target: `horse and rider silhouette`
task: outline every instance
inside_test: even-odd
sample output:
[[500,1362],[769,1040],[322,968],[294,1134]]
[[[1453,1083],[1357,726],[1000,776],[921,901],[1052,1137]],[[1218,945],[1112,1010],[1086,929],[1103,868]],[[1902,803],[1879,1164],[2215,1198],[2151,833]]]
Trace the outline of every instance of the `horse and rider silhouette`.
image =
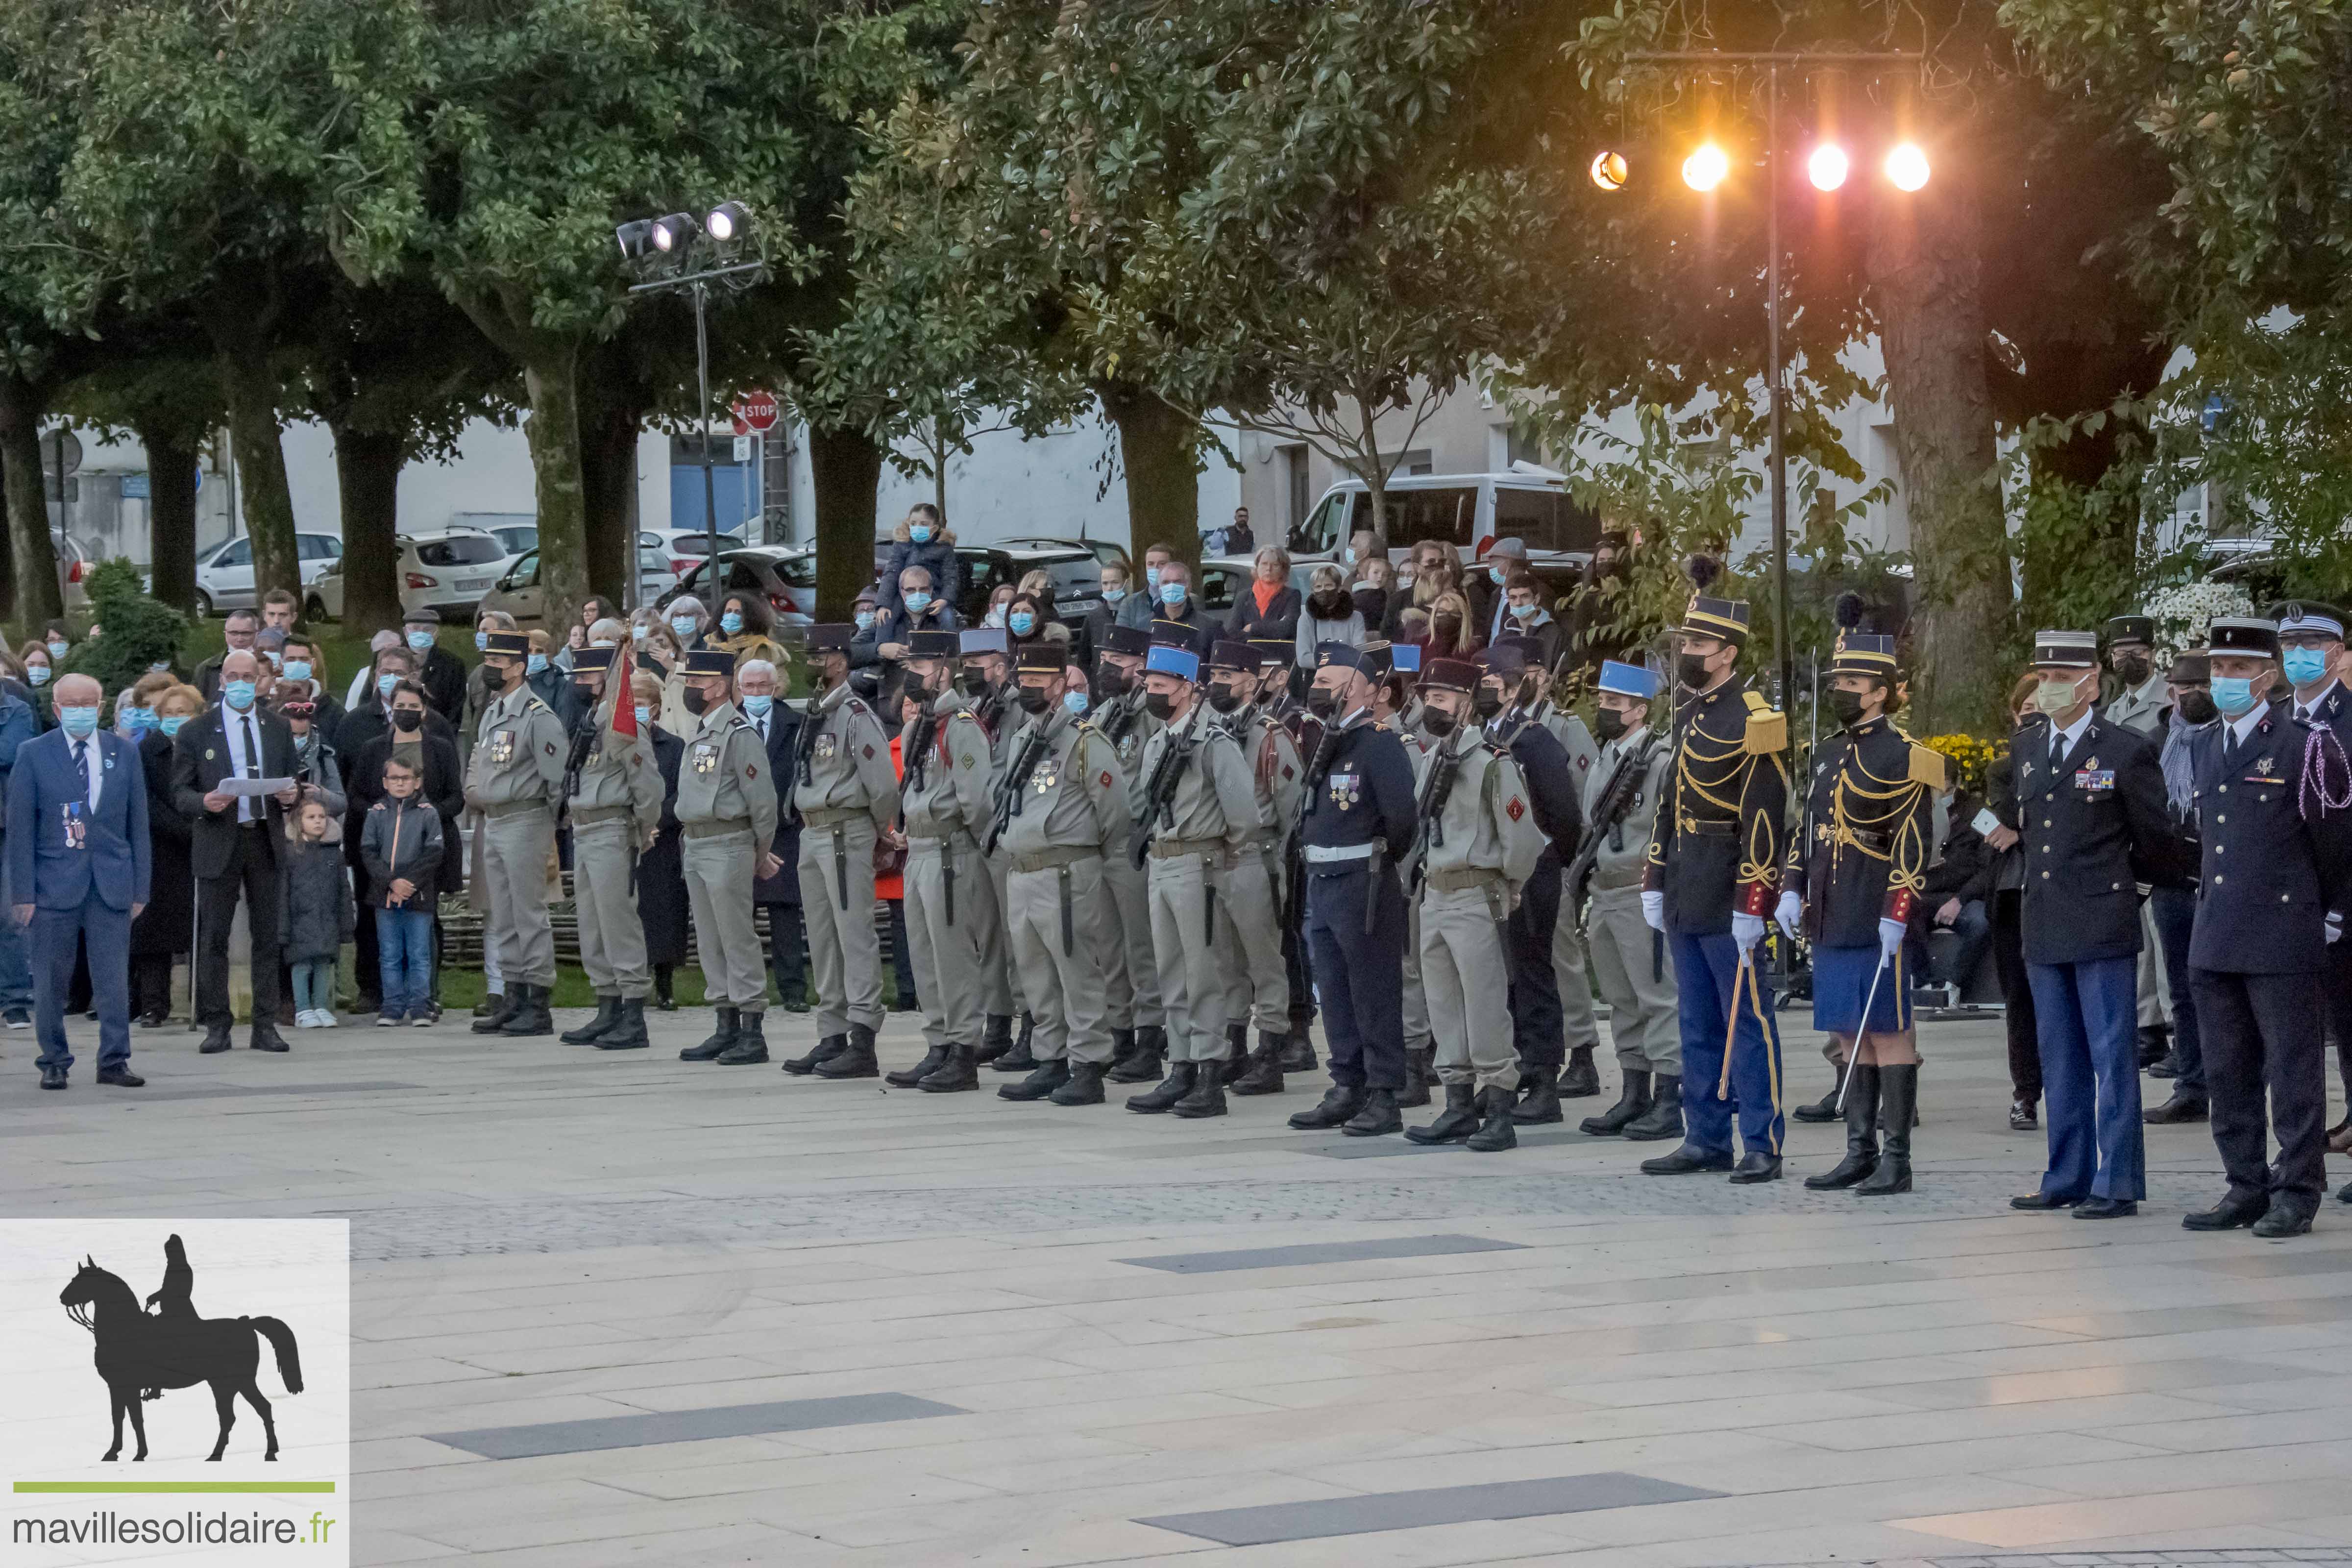
[[59,1298],[68,1315],[95,1335],[95,1367],[110,1392],[113,1443],[101,1458],[113,1462],[121,1453],[123,1418],[128,1413],[136,1439],[135,1462],[149,1457],[141,1400],[157,1397],[165,1389],[209,1384],[219,1419],[218,1438],[207,1459],[222,1459],[234,1422],[234,1398],[240,1394],[262,1420],[267,1438],[266,1460],[275,1461],[278,1449],[271,1405],[257,1385],[262,1337],[274,1347],[280,1375],[289,1394],[299,1394],[303,1387],[295,1335],[284,1322],[268,1316],[205,1320],[196,1314],[192,1300],[194,1276],[182,1239],[175,1234],[167,1238],[163,1283],[146,1301],[155,1311],[143,1311],[132,1288],[87,1258]]

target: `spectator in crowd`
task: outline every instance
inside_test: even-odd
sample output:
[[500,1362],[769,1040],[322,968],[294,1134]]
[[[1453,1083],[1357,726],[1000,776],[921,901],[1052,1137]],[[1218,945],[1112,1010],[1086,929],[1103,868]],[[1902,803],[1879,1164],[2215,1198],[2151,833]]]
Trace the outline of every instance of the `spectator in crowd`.
[[704,635],[712,621],[708,609],[699,598],[690,594],[680,594],[670,601],[665,611],[667,624],[681,653],[689,653],[702,647]]
[[[1003,629],[1007,627],[1007,617],[1011,602],[1018,591],[1015,584],[1001,582],[991,590],[982,623],[983,626]],[[861,628],[871,623],[861,623]]]
[[754,880],[753,900],[769,913],[771,971],[785,1009],[795,1013],[807,1011],[805,932],[797,871],[800,830],[790,805],[802,718],[781,699],[782,671],[769,661],[754,659],[738,667],[738,708],[761,738],[768,755],[768,778],[778,798],[779,816],[772,849],[783,865],[776,876]]
[[230,929],[240,900],[248,910],[253,998],[251,1048],[279,1053],[288,1048],[274,1025],[278,1005],[279,862],[286,841],[285,811],[301,799],[294,784],[271,796],[235,795],[221,787],[231,778],[276,779],[293,775],[292,738],[284,721],[257,702],[259,661],[250,648],[231,650],[218,668],[222,700],[189,723],[174,749],[173,784],[180,808],[192,821],[192,862],[198,882],[199,939],[194,976],[197,1020],[208,1033],[200,1049],[207,1054],[229,1049],[233,1018],[226,979]]
[[[917,1011],[919,1001],[906,928],[904,875],[908,841],[898,825],[884,830],[877,841],[875,860],[876,897],[887,910],[895,991],[887,1010],[894,1012]],[[889,746],[894,772],[904,779],[903,742],[904,726],[912,720],[919,704],[898,697],[891,705],[897,722],[890,726]]]
[[1309,591],[1297,622],[1295,637],[1297,666],[1310,671],[1316,668],[1318,644],[1324,642],[1340,642],[1351,647],[1361,646],[1367,639],[1365,624],[1346,587],[1341,567],[1325,562],[1315,566],[1309,574]]
[[655,709],[660,726],[677,736],[691,735],[699,722],[685,703],[684,647],[672,627],[666,623],[651,626],[638,653],[637,673],[653,675],[660,685],[663,693]]
[[1451,547],[1441,542],[1425,541],[1414,546],[1408,561],[1411,579],[1401,582],[1391,601],[1383,630],[1390,641],[1412,640],[1402,628],[1401,616],[1408,609],[1420,609],[1426,616],[1438,595],[1459,586],[1459,567]]
[[1472,626],[1482,646],[1490,644],[1504,632],[1507,618],[1506,586],[1515,577],[1528,574],[1528,557],[1524,542],[1515,536],[1496,540],[1487,552],[1481,572],[1470,575],[1464,584],[1464,594],[1473,615]]
[[112,710],[115,732],[136,746],[144,733],[155,727],[156,719],[153,703],[159,693],[179,684],[168,672],[150,672],[116,695]]
[[347,714],[359,707],[375,692],[376,658],[389,648],[404,647],[401,633],[385,628],[375,633],[370,638],[369,661],[354,672],[341,703],[342,710]]
[[962,626],[951,605],[933,593],[928,569],[919,565],[906,568],[899,574],[898,604],[878,610],[876,621],[857,632],[851,644],[850,659],[853,668],[868,668],[879,663],[893,667],[905,658],[910,633],[918,629],[958,631]]
[[1439,658],[1473,658],[1480,645],[1471,623],[1471,613],[1464,594],[1449,588],[1437,595],[1426,606],[1427,625],[1405,639],[1420,643],[1423,649],[1423,668],[1429,659]]
[[1191,570],[1184,562],[1171,557],[1161,564],[1156,595],[1157,605],[1149,627],[1155,640],[1166,640],[1171,627],[1181,626],[1190,633],[1187,646],[1205,659],[1217,628],[1208,618],[1192,591]]
[[1034,599],[1042,607],[1046,626],[1065,626],[1059,613],[1057,595],[1050,574],[1043,568],[1033,568],[1020,578],[1017,592]]
[[1221,553],[1231,555],[1249,555],[1254,557],[1257,548],[1251,523],[1249,509],[1245,506],[1235,508],[1232,522],[1226,531]]
[[[0,1016],[10,1030],[30,1027],[34,994],[27,933],[14,921],[0,913]],[[33,707],[12,693],[0,690],[0,803],[5,803],[9,778],[19,747],[41,732]],[[5,864],[5,833],[0,833],[0,867]],[[0,903],[12,907],[16,900],[0,889]]]
[[270,589],[262,598],[260,605],[261,628],[264,632],[274,630],[281,634],[291,634],[299,619],[299,603],[295,594],[283,588]]
[[[1925,871],[1919,899],[1912,905],[1909,965],[1921,988],[1951,987],[1951,999],[1957,1002],[1992,940],[1989,908],[1998,858],[1972,822],[1981,804],[1963,791],[1955,791],[1948,810],[1947,833],[1938,859]],[[1938,958],[1926,939],[1936,931],[1951,931],[1957,938]],[[1944,997],[1920,998],[1921,1005],[1942,1005]]]
[[1508,630],[1533,640],[1537,647],[1531,658],[1548,673],[1556,669],[1562,649],[1563,627],[1543,603],[1544,588],[1534,575],[1523,574],[1511,579],[1505,588],[1505,616]]
[[130,938],[131,1008],[141,1028],[163,1027],[170,1019],[173,963],[192,953],[195,889],[190,864],[191,823],[172,792],[171,774],[176,735],[205,706],[195,687],[173,680],[152,695],[157,723],[139,739],[140,755],[144,777],[151,851],[151,893],[147,906],[133,921]]
[[[681,827],[676,815],[679,772],[685,742],[663,717],[660,706],[667,700],[663,682],[651,672],[641,669],[631,677],[639,730],[649,737],[665,785],[665,798],[656,837],[640,855],[637,870],[637,903],[653,977],[655,1005],[658,1011],[675,1011],[674,974],[686,961],[688,939],[688,897],[682,875]],[[691,721],[681,705],[679,714]]]
[[1074,662],[1084,668],[1092,668],[1094,656],[1104,645],[1105,635],[1110,626],[1117,624],[1126,601],[1133,595],[1129,569],[1124,560],[1104,562],[1099,568],[1100,598],[1080,626],[1074,651]]
[[1143,558],[1143,581],[1138,592],[1130,594],[1121,605],[1120,624],[1148,630],[1160,607],[1159,590],[1161,569],[1176,556],[1173,549],[1165,543],[1156,542],[1145,548]]
[[[208,704],[216,703],[219,695],[220,671],[225,660],[237,651],[254,652],[260,625],[257,614],[248,607],[228,611],[224,623],[225,649],[198,666],[194,681]],[[43,650],[53,663],[62,659],[62,653],[56,651],[54,645],[59,638],[54,635]]]
[[[1990,914],[1991,945],[2002,994],[2008,1064],[2013,1088],[2008,1124],[2017,1131],[2037,1128],[2043,1087],[2039,1050],[2037,1017],[2022,949],[2022,897],[2027,870],[2021,844],[2022,821],[2013,756],[2005,753],[1988,767],[1987,807],[1998,823],[1984,834],[1986,846],[1994,857]],[[2030,671],[2011,689],[2010,709],[2021,731],[2035,714],[2039,678]]]
[[1622,531],[1609,530],[1598,536],[1591,561],[1571,596],[1568,620],[1569,647],[1574,648],[1580,668],[1594,671],[1604,659],[1625,659],[1642,640],[1638,630],[1622,623],[1631,616],[1631,606],[1625,597],[1629,584],[1630,537]]
[[[336,750],[317,724],[318,704],[315,683],[281,679],[273,686],[270,707],[286,721],[293,739],[294,775],[304,800],[320,800],[338,818],[343,814],[345,798],[341,767]],[[339,829],[331,840],[340,845],[343,837]]]
[[382,770],[383,795],[364,812],[361,852],[377,952],[377,1026],[425,1026],[438,1017],[436,892],[449,852],[443,815],[424,796],[416,757],[404,754],[385,758]]
[[1239,641],[1293,641],[1297,636],[1302,604],[1302,595],[1289,584],[1293,563],[1286,550],[1270,544],[1254,554],[1251,583],[1237,596],[1221,636]]
[[[402,681],[415,682],[416,659],[411,649],[397,645],[376,655],[366,699],[347,714],[335,739],[336,750],[344,765],[348,784],[352,760],[391,728],[388,714],[392,693]],[[455,745],[457,738],[455,723],[431,706],[428,693],[420,728],[425,732],[440,735]],[[346,835],[347,842],[356,843],[357,829],[354,826]],[[421,683],[416,683],[420,694],[425,690]]]
[[731,590],[722,598],[716,631],[706,635],[706,645],[725,651],[733,657],[739,668],[751,659],[765,659],[782,672],[789,669],[789,655],[774,636],[774,614],[765,598],[757,593]]
[[1389,605],[1396,587],[1396,575],[1394,566],[1384,552],[1380,552],[1357,563],[1354,578],[1349,589],[1369,633],[1373,633],[1385,625]]
[[570,680],[552,662],[553,640],[545,629],[534,629],[529,633],[529,650],[526,657],[526,686],[549,708],[568,720]]
[[573,665],[572,654],[592,646],[598,623],[617,618],[617,613],[607,599],[593,595],[583,600],[573,624],[568,628],[564,645],[556,650],[553,657],[555,667],[569,676]]
[[1346,580],[1352,583],[1360,565],[1375,556],[1385,557],[1386,552],[1378,534],[1370,529],[1355,531],[1340,553],[1338,563]]
[[[406,611],[404,616],[403,640],[416,660],[411,675],[424,691],[428,706],[454,724],[463,720],[468,688],[468,666],[438,645],[437,637],[443,623],[440,614],[427,606]],[[476,647],[483,643],[478,626]]]
[[330,745],[338,743],[347,708],[331,696],[331,679],[325,662],[323,647],[307,633],[289,634],[282,647],[281,679],[295,682],[309,681],[313,684],[314,725]]
[[38,729],[43,732],[56,725],[52,683],[55,665],[45,643],[36,640],[24,645],[18,655],[29,693],[29,702]]
[[1015,590],[1013,597],[1006,601],[1003,625],[1016,658],[1020,649],[1025,645],[1044,639],[1052,625],[1050,609],[1042,604],[1032,595]]
[[[345,761],[347,805],[345,837],[358,901],[374,909],[382,901],[361,853],[367,813],[385,796],[385,766],[395,756],[405,759],[418,776],[421,798],[439,815],[442,858],[437,876],[427,889],[429,910],[437,910],[438,896],[460,894],[465,880],[464,843],[457,824],[463,808],[463,777],[453,731],[428,705],[422,688],[404,679],[388,694],[388,722]],[[362,1011],[381,1011],[379,922],[372,920],[360,924],[354,938],[358,952],[355,972]],[[433,921],[435,953],[441,952],[442,939],[437,912]]]
[[286,820],[290,843],[281,862],[282,952],[290,971],[295,1027],[332,1027],[338,1024],[331,1008],[341,943],[352,936],[356,921],[350,883],[345,870],[341,825],[322,799],[308,797]]
[[72,640],[68,624],[61,620],[52,620],[44,627],[43,641],[54,662],[61,663],[70,650]]
[[958,602],[962,584],[961,561],[954,549],[954,533],[944,525],[937,509],[929,502],[918,502],[897,526],[880,578],[881,589],[876,603],[877,616],[898,608],[904,591],[902,574],[909,567],[919,566],[928,574],[930,593],[951,607]]
[[[462,710],[457,721],[461,758],[470,748],[474,737],[478,733],[482,713],[499,694],[498,675],[485,663],[477,661],[467,679]],[[516,630],[513,616],[505,611],[490,610],[481,612],[477,619],[476,640],[478,649],[486,647],[489,632]]]

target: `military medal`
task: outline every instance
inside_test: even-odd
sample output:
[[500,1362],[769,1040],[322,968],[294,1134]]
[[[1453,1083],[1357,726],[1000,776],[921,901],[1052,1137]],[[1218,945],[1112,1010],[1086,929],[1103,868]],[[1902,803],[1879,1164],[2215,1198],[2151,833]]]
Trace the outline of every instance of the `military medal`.
[[692,767],[697,775],[707,775],[714,771],[718,764],[718,750],[716,746],[706,742],[696,745]]
[[70,801],[61,806],[63,834],[67,848],[76,850],[86,849],[86,823],[84,819],[82,803]]
[[1055,759],[1049,756],[1041,761],[1033,772],[1031,781],[1034,792],[1041,795],[1049,793],[1059,782],[1058,764]]
[[835,757],[839,747],[835,735],[829,733],[820,733],[814,744],[814,754],[817,760],[829,761]]
[[1344,812],[1349,809],[1361,799],[1361,774],[1350,773],[1333,773],[1329,779],[1329,795],[1332,801]]
[[514,731],[510,730],[501,730],[494,732],[489,748],[490,757],[493,765],[503,766],[510,761],[514,752]]

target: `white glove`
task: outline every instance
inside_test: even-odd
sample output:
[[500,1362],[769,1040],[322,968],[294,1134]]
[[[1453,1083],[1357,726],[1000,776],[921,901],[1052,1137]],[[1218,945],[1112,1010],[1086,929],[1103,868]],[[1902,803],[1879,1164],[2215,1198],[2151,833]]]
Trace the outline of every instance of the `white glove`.
[[1801,900],[1793,890],[1784,890],[1780,897],[1774,918],[1786,935],[1793,941],[1798,935],[1798,928],[1801,916]]
[[1908,929],[1904,921],[1883,918],[1878,921],[1879,942],[1883,960],[1891,962],[1902,948]]
[[2329,910],[2325,920],[2326,942],[2331,945],[2337,942],[2343,934],[2343,918],[2340,912]]
[[1743,953],[1751,951],[1766,933],[1767,922],[1762,917],[1735,911],[1731,917],[1732,933]]
[[1662,890],[1643,889],[1640,895],[1643,920],[1651,929],[1663,934],[1664,931],[1664,895]]

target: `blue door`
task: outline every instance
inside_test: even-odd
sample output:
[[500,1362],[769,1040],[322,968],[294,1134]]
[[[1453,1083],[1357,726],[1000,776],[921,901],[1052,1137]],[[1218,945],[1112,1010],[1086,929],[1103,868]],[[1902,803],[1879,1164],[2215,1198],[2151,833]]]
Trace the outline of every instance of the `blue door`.
[[[739,531],[750,516],[751,474],[749,465],[714,465],[711,475],[719,532]],[[671,528],[700,531],[709,526],[704,502],[703,471],[698,465],[673,464],[671,484]]]

